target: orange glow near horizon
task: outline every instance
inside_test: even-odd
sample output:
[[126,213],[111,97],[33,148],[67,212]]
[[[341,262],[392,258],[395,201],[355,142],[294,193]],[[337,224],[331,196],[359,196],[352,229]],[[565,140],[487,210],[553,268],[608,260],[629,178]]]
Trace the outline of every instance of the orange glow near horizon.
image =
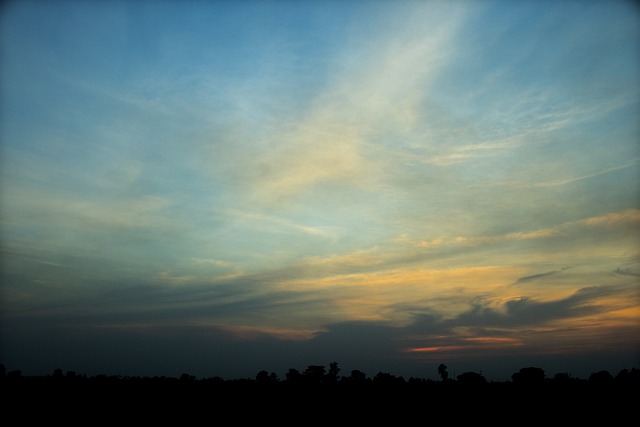
[[425,353],[436,352],[449,351],[461,349],[466,348],[463,346],[440,346],[436,347],[426,347],[412,348],[406,349],[403,351],[414,353]]

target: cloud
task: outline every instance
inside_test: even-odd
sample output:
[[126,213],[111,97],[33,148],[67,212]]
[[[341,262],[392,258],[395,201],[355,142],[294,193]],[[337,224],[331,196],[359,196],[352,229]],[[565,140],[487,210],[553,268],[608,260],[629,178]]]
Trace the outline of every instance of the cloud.
[[400,349],[410,355],[426,362],[448,360],[453,361],[501,358],[508,354],[512,357],[544,353],[549,354],[584,354],[601,351],[606,348],[629,351],[629,340],[638,326],[632,316],[617,318],[608,314],[622,307],[634,307],[634,298],[629,299],[633,290],[628,286],[598,286],[582,288],[565,297],[546,301],[524,296],[495,305],[481,299],[468,310],[452,318],[430,314],[416,314],[413,323],[397,332],[402,344]]
[[544,278],[554,275],[558,274],[570,268],[571,267],[565,267],[564,269],[558,270],[550,271],[542,273],[526,276],[518,278],[515,283],[518,284],[525,283],[538,280]]
[[322,257],[316,256],[306,258],[303,262],[304,264],[315,267],[325,267],[331,270],[341,269],[342,268],[351,270],[364,267],[378,266],[385,263],[384,255],[377,246],[373,248],[357,250],[353,252],[342,254],[336,254]]
[[80,195],[67,194],[63,191],[58,194],[53,194],[32,188],[20,188],[16,186],[7,188],[6,203],[5,209],[11,213],[10,219],[17,225],[28,224],[32,221],[39,224],[47,224],[69,230],[109,230],[143,228],[164,228],[175,227],[176,223],[168,216],[163,214],[173,205],[172,200],[164,196],[147,194],[136,197],[119,195],[115,198],[95,197],[84,197]]
[[588,174],[571,178],[561,179],[536,183],[532,185],[535,187],[551,187],[560,186],[596,177],[620,170],[639,165],[640,158],[637,158],[632,161],[623,164],[602,169],[598,171]]
[[620,212],[613,212],[600,216],[587,218],[566,224],[566,226],[583,225],[593,227],[601,226],[614,227],[630,225],[634,225],[637,226],[640,222],[640,209],[628,209]]
[[253,340],[258,339],[261,337],[273,337],[282,340],[303,341],[307,341],[323,331],[320,329],[293,329],[253,326],[246,326],[226,325],[222,324],[216,326],[221,330],[231,333],[233,336],[243,340]]
[[[107,277],[102,273],[112,267],[101,266],[100,274],[91,271],[93,282],[104,284],[90,289],[79,280],[67,281],[68,288],[61,287],[49,307],[40,299],[44,291],[22,281],[12,281],[6,292],[8,301],[20,302],[16,307],[27,308],[40,316],[53,316],[67,307],[95,307],[76,311],[77,315],[107,319],[111,314],[138,321],[170,319],[203,320],[238,326],[292,329],[294,323],[304,330],[315,330],[330,322],[342,320],[375,320],[403,326],[410,322],[413,311],[399,308],[414,302],[416,310],[432,309],[451,318],[467,311],[476,297],[490,298],[491,306],[479,305],[464,315],[501,318],[510,306],[513,313],[527,309],[532,313],[540,307],[529,300],[502,306],[504,302],[521,296],[511,283],[524,284],[558,274],[565,269],[552,268],[537,274],[527,274],[541,259],[523,259],[523,253],[492,258],[496,265],[488,265],[483,251],[501,250],[507,245],[552,237],[572,241],[572,237],[591,231],[608,232],[635,225],[640,219],[640,210],[627,210],[568,222],[544,229],[491,236],[433,239],[430,245],[423,245],[408,237],[375,247],[323,256],[297,257],[286,262],[245,271],[243,264],[214,258],[198,257],[186,253],[182,264],[146,266],[144,279],[139,275],[134,279],[114,269]],[[583,253],[574,250],[556,262],[577,264],[576,274],[566,277],[555,286],[528,290],[532,297],[557,298],[586,285],[611,280],[605,276],[618,268],[616,284],[634,271],[605,263],[613,253],[601,243],[597,249],[589,248]],[[46,251],[37,256],[16,246],[12,252],[31,255],[17,259],[11,271],[5,270],[5,278],[29,264],[34,272],[42,271],[42,278],[62,284],[69,273],[52,264],[69,265],[69,257],[63,262],[51,257]],[[277,313],[288,312],[287,320],[276,321]],[[25,300],[20,296],[26,292],[33,297]],[[188,315],[183,314],[189,305],[193,306]],[[136,313],[138,304],[146,309]],[[591,262],[594,257],[602,259],[597,263]],[[460,267],[461,258],[467,265]],[[53,268],[61,270],[54,275]]]
[[[493,245],[510,241],[527,240],[534,240],[559,237],[565,238],[577,235],[580,232],[585,232],[592,228],[596,230],[602,227],[613,229],[631,227],[637,227],[640,223],[640,210],[636,209],[628,209],[623,211],[613,212],[598,216],[590,217],[563,223],[550,227],[526,231],[518,231],[497,235],[481,236],[472,236],[438,237],[431,240],[424,240],[413,243],[418,247],[425,248],[436,248],[446,246],[474,246]],[[403,241],[407,242],[410,240],[406,238]]]
[[243,228],[248,229],[254,229],[267,232],[278,233],[299,233],[331,240],[336,240],[336,228],[326,227],[321,227],[303,224],[282,217],[269,215],[257,212],[244,211],[237,209],[217,209],[214,214],[224,217],[229,223],[240,223]]
[[481,351],[489,349],[499,349],[504,350],[509,347],[523,346],[522,340],[517,338],[500,337],[490,336],[481,336],[477,337],[453,339],[448,337],[435,337],[430,339],[430,346],[426,347],[411,347],[402,350],[411,353],[450,353],[458,351]]
[[[321,69],[324,85],[314,87],[310,96],[306,91],[304,107],[274,116],[257,131],[261,137],[242,138],[242,129],[233,130],[229,138],[211,141],[211,171],[235,186],[241,199],[247,198],[253,205],[280,206],[305,197],[310,193],[335,203],[332,194],[355,190],[367,193],[383,184],[381,170],[394,176],[393,166],[385,155],[394,145],[388,136],[404,134],[404,129],[410,129],[422,114],[422,103],[436,77],[446,66],[452,43],[465,16],[465,8],[457,6],[403,4],[393,14],[405,16],[404,20],[390,21],[371,17],[377,25],[365,20],[354,26],[337,62]],[[446,20],[434,20],[433,8],[445,12]],[[219,158],[231,158],[229,164],[219,164]],[[282,97],[285,103],[288,95]]]
[[[474,304],[469,311],[459,314],[456,318],[449,321],[450,327],[474,327],[478,328],[509,327],[524,325],[528,327],[533,327],[561,320],[582,318],[608,312],[613,308],[612,304],[620,304],[628,306],[633,302],[623,301],[629,293],[629,286],[603,286],[582,287],[567,297],[548,301],[538,301],[525,296],[505,301],[502,307],[493,308],[482,303]],[[609,297],[617,297],[615,303],[610,301],[606,302]]]
[[640,277],[640,272],[638,267],[640,267],[640,257],[636,257],[632,259],[619,266],[615,269],[615,273],[623,276]]

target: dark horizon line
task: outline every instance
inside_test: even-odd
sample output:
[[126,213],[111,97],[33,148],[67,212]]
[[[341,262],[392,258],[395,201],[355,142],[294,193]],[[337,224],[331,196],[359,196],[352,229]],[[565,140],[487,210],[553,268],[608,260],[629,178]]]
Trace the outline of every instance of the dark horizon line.
[[288,383],[324,384],[351,383],[442,383],[446,382],[473,383],[527,383],[548,381],[561,382],[595,382],[602,383],[619,381],[640,383],[640,369],[635,367],[622,369],[614,374],[605,369],[594,371],[587,377],[574,377],[571,373],[562,372],[554,374],[553,377],[547,377],[544,369],[533,366],[524,367],[513,373],[510,380],[488,380],[481,372],[467,371],[449,378],[446,365],[442,364],[438,371],[440,379],[436,380],[429,378],[411,376],[407,379],[403,376],[379,370],[374,376],[369,376],[364,372],[357,369],[350,370],[349,375],[339,375],[341,371],[336,362],[330,362],[328,371],[324,365],[308,365],[306,369],[301,371],[296,368],[288,368],[284,378],[280,378],[274,371],[261,370],[253,377],[246,377],[226,378],[216,375],[205,377],[197,377],[185,371],[179,376],[155,375],[141,375],[103,374],[89,375],[72,370],[63,371],[59,368],[54,369],[51,374],[29,375],[24,375],[21,369],[7,370],[4,364],[0,362],[0,380],[23,379],[66,379],[99,380],[105,379],[126,381],[127,380],[159,380],[189,382],[215,382],[219,383],[252,382],[263,384]]

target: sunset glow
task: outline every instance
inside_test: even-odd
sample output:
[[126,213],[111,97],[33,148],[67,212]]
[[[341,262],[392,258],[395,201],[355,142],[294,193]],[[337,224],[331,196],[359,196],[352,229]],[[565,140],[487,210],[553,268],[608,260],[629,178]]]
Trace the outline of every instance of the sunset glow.
[[4,3],[0,22],[0,223],[2,307],[0,362],[25,372],[48,373],[57,368],[96,373],[248,377],[265,368],[283,375],[288,368],[338,361],[346,373],[353,369],[437,378],[440,362],[457,371],[480,370],[489,378],[504,379],[524,365],[579,375],[640,366],[640,72],[640,10],[635,2],[511,1],[133,1],[27,1]]

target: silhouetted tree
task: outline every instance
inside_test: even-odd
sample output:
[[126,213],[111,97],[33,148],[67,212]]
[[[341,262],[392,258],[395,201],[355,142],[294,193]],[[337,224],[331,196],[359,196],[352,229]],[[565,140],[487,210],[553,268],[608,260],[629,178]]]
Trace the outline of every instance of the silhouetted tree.
[[525,367],[527,368],[522,368],[516,373],[512,374],[512,379],[514,383],[527,384],[540,384],[544,381],[545,377],[545,373],[543,369],[536,367]]
[[270,381],[269,373],[265,370],[260,370],[256,375],[255,379],[258,384],[268,384]]
[[448,379],[447,365],[441,364],[438,367],[438,373],[443,381],[447,381]]
[[323,383],[325,375],[326,369],[323,365],[309,365],[306,369],[303,374],[306,382],[308,383],[317,384]]
[[278,382],[278,377],[276,373],[274,372],[269,373],[269,372],[265,370],[261,370],[261,371],[257,373],[256,378],[255,376],[256,383],[261,384],[274,384]]
[[303,377],[301,373],[296,369],[294,368],[290,368],[286,374],[285,378],[287,382],[292,383],[300,383]]
[[22,377],[22,371],[20,370],[12,370],[7,373],[7,379],[16,380],[20,380]]
[[606,384],[612,382],[613,378],[613,376],[606,370],[602,370],[597,372],[592,373],[589,377],[589,382],[600,384]]
[[219,386],[225,383],[225,381],[222,377],[218,376],[214,376],[209,378],[203,379],[203,381],[216,386]]
[[465,372],[457,376],[457,379],[460,383],[469,385],[480,384],[484,384],[487,382],[485,377],[481,373],[471,372]]
[[379,372],[373,377],[373,382],[378,385],[382,385],[387,386],[401,384],[406,383],[403,377],[384,372]]
[[340,369],[337,362],[331,362],[329,366],[329,369],[325,377],[325,381],[328,383],[333,384],[337,383],[339,377]]
[[624,384],[625,385],[629,385],[633,384],[640,385],[640,369],[634,368],[630,370],[625,368],[618,373],[614,379],[616,383]]
[[367,381],[367,377],[365,373],[359,370],[352,370],[350,374],[350,376],[345,379],[344,380],[349,383],[356,384],[365,384]]
[[182,373],[179,379],[182,382],[193,382],[197,378],[194,376],[186,373]]
[[562,384],[568,383],[574,381],[574,380],[569,373],[556,373],[553,378],[554,382],[559,383],[564,383]]
[[616,380],[620,380],[625,378],[626,377],[630,374],[630,372],[629,370],[625,368],[618,372],[614,379]]

